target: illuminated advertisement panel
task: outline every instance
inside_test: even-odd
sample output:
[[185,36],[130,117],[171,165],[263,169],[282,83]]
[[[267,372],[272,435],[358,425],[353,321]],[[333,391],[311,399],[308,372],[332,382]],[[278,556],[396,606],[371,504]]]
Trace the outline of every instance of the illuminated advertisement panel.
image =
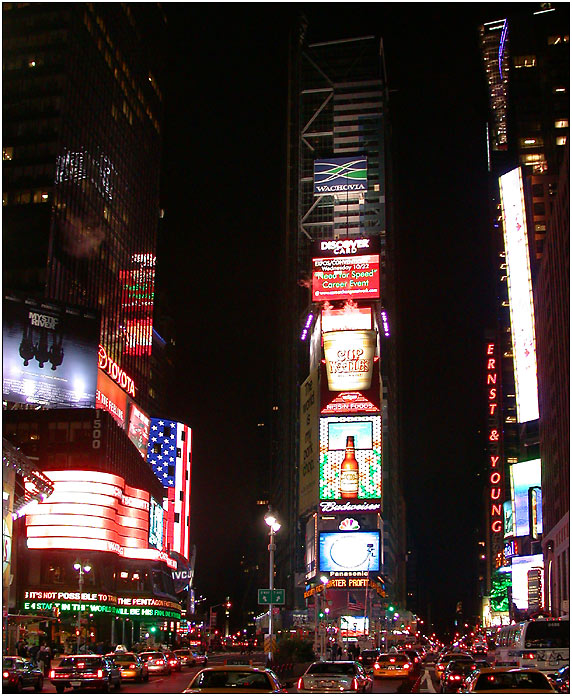
[[512,600],[518,609],[529,610],[529,571],[537,569],[543,572],[543,558],[542,554],[527,556],[516,556],[511,559],[512,567]]
[[306,524],[305,547],[305,562],[306,568],[305,577],[307,581],[316,575],[317,569],[316,557],[317,555],[316,543],[317,539],[317,515],[314,514],[310,516]]
[[541,484],[541,459],[535,459],[510,465],[511,485],[511,490],[514,513],[514,532],[515,536],[526,536],[530,534],[529,502],[531,489],[540,488]]
[[367,157],[363,155],[349,157],[331,157],[327,159],[319,159],[314,161],[314,195],[349,193],[355,192],[360,193],[367,191]]
[[124,429],[126,424],[127,412],[127,404],[128,398],[125,392],[101,370],[98,370],[97,387],[96,394],[95,407],[109,412],[120,427]]
[[375,237],[366,238],[349,238],[333,240],[322,240],[315,243],[313,254],[312,301],[319,302],[346,299],[378,299],[380,295],[380,275],[379,238]]
[[151,496],[150,500],[149,515],[149,538],[148,536],[149,545],[160,550],[163,550],[163,504],[156,502]]
[[121,301],[124,312],[128,317],[124,323],[124,336],[125,340],[124,353],[131,355],[150,355],[152,347],[154,290],[156,258],[154,254],[145,253],[132,254],[131,261],[131,268],[121,270],[119,276],[123,291]]
[[341,500],[342,496],[342,470],[347,454],[348,438],[352,438],[355,451],[351,453],[357,464],[357,476],[356,495],[351,496],[355,499],[380,499],[382,494],[382,441],[380,416],[343,416],[339,417],[320,417],[320,477],[319,492],[320,500]]
[[380,396],[381,390],[380,386],[379,363],[378,359],[374,357],[371,384],[369,389],[342,391],[338,392],[330,391],[328,387],[327,371],[325,361],[321,364],[320,385],[320,411],[321,415],[377,414],[381,412]]
[[62,613],[90,612],[90,614],[107,613],[137,617],[169,618],[179,620],[181,611],[180,605],[171,601],[153,597],[123,597],[113,594],[87,591],[83,592],[68,588],[55,590],[24,590],[24,600],[21,607],[24,612],[46,611],[50,612],[56,608]]
[[135,403],[131,401],[129,407],[129,416],[128,437],[137,448],[144,459],[147,459],[148,446],[150,427],[150,419]]
[[354,330],[355,329],[372,330],[372,311],[370,307],[360,308],[354,303],[349,300],[344,307],[340,309],[335,309],[330,306],[324,307],[321,314],[321,327],[323,332]]
[[514,369],[516,392],[517,417],[519,424],[539,418],[534,312],[526,218],[521,168],[517,168],[499,178],[501,196],[510,311]]
[[350,331],[336,331],[324,333],[323,337],[324,351],[329,390],[334,392],[359,390],[368,390],[371,386],[375,351],[376,347],[376,332],[372,330],[354,330]]
[[164,552],[149,547],[149,492],[128,486],[122,477],[102,472],[78,470],[44,471],[55,487],[53,493],[42,502],[29,507],[26,517],[27,546],[31,549],[69,549],[107,551],[129,558],[161,561],[172,567],[177,565]]
[[10,402],[41,405],[56,408],[94,408],[97,381],[97,351],[99,336],[100,322],[95,314],[52,302],[43,302],[10,294],[3,297],[3,399]]
[[300,393],[300,463],[299,486],[299,514],[302,514],[317,502],[319,469],[319,399],[318,368],[315,368],[301,386]]
[[319,564],[321,572],[380,572],[380,531],[360,531],[358,532],[319,532]]

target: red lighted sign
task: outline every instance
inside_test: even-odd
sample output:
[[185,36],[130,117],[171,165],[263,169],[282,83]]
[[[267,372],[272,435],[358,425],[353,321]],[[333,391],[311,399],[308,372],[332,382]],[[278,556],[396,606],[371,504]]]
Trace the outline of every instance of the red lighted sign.
[[98,360],[98,367],[108,375],[124,390],[133,397],[135,396],[135,386],[133,381],[108,355],[104,347],[100,345],[99,347]]
[[500,387],[499,376],[499,363],[496,344],[491,342],[486,345],[486,374],[488,421],[487,433],[488,443],[490,498],[490,525],[492,533],[498,538],[503,536],[503,465],[501,457],[501,451],[502,433],[500,423],[499,396]]

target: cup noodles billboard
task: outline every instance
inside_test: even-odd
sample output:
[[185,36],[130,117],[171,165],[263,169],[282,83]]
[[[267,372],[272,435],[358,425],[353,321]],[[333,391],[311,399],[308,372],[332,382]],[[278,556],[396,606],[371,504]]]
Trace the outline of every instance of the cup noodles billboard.
[[50,301],[44,302],[31,298],[9,294],[3,297],[3,400],[25,404],[35,404],[53,408],[94,408],[97,377],[97,359],[100,319],[92,312]]
[[367,413],[376,414],[381,412],[381,389],[378,358],[374,358],[372,370],[371,386],[367,389],[336,391],[329,390],[326,362],[322,362],[320,377],[320,411],[321,415],[363,414]]
[[312,300],[316,302],[344,299],[378,299],[380,295],[380,246],[379,237],[368,237],[366,238],[349,238],[329,240],[320,240],[314,243],[313,254]]
[[351,330],[349,331],[331,331],[323,334],[324,351],[328,384],[328,390],[336,392],[354,390],[366,390],[371,387],[376,343],[376,332],[372,330]]

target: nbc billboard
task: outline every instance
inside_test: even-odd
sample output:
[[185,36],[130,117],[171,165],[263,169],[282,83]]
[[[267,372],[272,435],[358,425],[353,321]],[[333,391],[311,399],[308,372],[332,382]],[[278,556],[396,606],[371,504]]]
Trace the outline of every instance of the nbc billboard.
[[510,312],[516,394],[517,418],[519,423],[539,419],[534,312],[526,218],[522,176],[520,168],[516,168],[499,178],[501,197]]
[[340,532],[319,532],[319,568],[321,572],[378,572],[380,568],[380,531]]
[[3,299],[3,397],[5,401],[56,408],[94,408],[97,380],[97,358],[100,321],[94,313],[52,302],[45,302],[6,293]]
[[318,196],[326,194],[353,193],[364,194],[368,189],[367,176],[367,157],[363,155],[350,157],[331,157],[327,159],[319,159],[314,161],[314,195]]
[[319,493],[320,500],[337,500],[342,498],[341,485],[342,466],[346,456],[346,448],[349,438],[353,438],[355,460],[357,464],[357,485],[355,499],[380,499],[382,491],[382,448],[381,417],[374,415],[366,416],[341,416],[320,418],[320,472]]
[[352,238],[315,241],[313,252],[312,301],[319,302],[346,299],[378,299],[380,295],[380,246],[378,237]]

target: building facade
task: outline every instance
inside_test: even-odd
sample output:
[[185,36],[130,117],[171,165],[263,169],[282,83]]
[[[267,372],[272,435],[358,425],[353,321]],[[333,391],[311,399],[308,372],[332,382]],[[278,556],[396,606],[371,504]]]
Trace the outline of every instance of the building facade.
[[[331,609],[327,619],[348,640],[363,636],[366,624],[381,628],[387,596],[405,606],[405,549],[404,510],[399,471],[397,366],[390,324],[395,316],[394,293],[389,287],[392,276],[386,207],[390,193],[387,181],[387,86],[381,38],[373,36],[321,41],[309,40],[314,29],[301,20],[290,42],[287,171],[287,204],[284,246],[283,347],[278,385],[280,426],[277,453],[274,461],[271,503],[288,515],[287,528],[297,530],[286,543],[278,541],[277,573],[287,569],[283,582],[295,608],[306,608],[308,625],[318,639],[320,611]],[[360,336],[368,345],[371,375],[354,394],[357,401],[350,405],[349,388],[331,385],[333,334],[352,340]],[[374,552],[370,566],[347,572],[326,568],[326,546],[345,541],[351,526],[360,544],[370,534]],[[345,435],[353,438],[358,486],[343,492],[345,476],[338,471],[347,449]],[[342,625],[345,616],[361,616],[357,632]]]

